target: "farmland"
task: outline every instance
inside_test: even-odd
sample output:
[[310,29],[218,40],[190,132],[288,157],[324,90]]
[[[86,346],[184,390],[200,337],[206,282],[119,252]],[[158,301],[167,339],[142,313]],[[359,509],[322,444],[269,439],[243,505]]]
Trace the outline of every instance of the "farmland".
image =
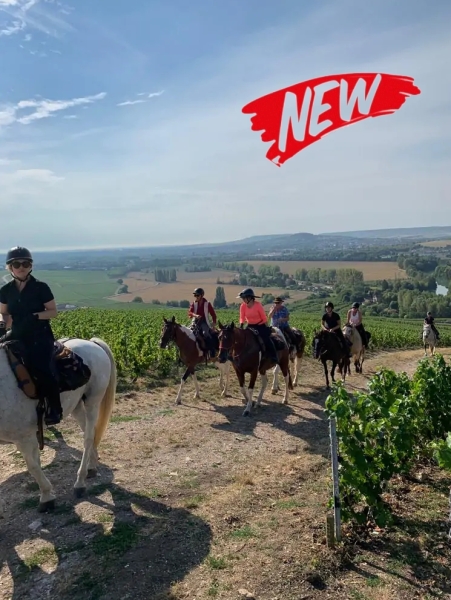
[[[214,300],[218,278],[225,282],[232,279],[234,272],[219,269],[208,272],[193,273],[177,270],[177,282],[169,283],[155,282],[153,273],[130,272],[123,282],[128,286],[129,293],[116,296],[111,298],[118,302],[131,302],[135,296],[140,296],[144,302],[150,302],[155,299],[163,303],[173,300],[192,300],[193,289],[199,286],[205,289],[207,299]],[[236,302],[236,298],[241,288],[233,285],[224,285],[225,296],[228,303]],[[276,288],[260,288],[256,287],[255,290],[258,295],[265,293],[280,294],[283,290]],[[300,300],[308,297],[310,293],[302,291],[290,291],[290,297],[294,300]]]
[[294,275],[297,270],[304,268],[308,270],[317,268],[324,269],[354,269],[363,272],[364,280],[369,281],[388,279],[403,279],[407,278],[406,272],[398,267],[396,262],[335,261],[265,261],[242,261],[254,266],[256,272],[262,264],[277,265],[280,267],[281,271],[290,275]]
[[425,242],[424,241],[421,245],[426,247],[437,248],[444,248],[448,246],[451,246],[451,239],[447,239],[445,240],[437,240]]

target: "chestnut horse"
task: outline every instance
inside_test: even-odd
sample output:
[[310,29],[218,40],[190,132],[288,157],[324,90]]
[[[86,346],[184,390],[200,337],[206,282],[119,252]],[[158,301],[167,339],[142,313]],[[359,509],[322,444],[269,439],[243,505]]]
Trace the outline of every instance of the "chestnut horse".
[[[258,373],[261,375],[261,389],[255,405],[257,408],[261,403],[267,384],[267,378],[266,371],[273,367],[274,363],[265,353],[256,335],[250,327],[243,329],[235,326],[233,321],[230,325],[223,326],[219,321],[220,361],[225,362],[231,357],[233,367],[237,375],[240,387],[246,403],[246,407],[242,416],[250,416],[251,409],[254,405],[252,397],[254,388]],[[282,404],[288,403],[289,391],[293,389],[289,365],[289,349],[286,341],[279,329],[273,327],[272,338],[275,344],[280,366],[285,380],[285,393]],[[250,380],[247,392],[245,386],[245,373],[250,373]]]
[[[295,328],[291,328],[291,339],[286,338],[290,348],[290,355],[289,353],[290,362],[294,367],[293,387],[297,386],[298,380],[300,363],[305,351],[306,341],[304,333],[302,331]],[[273,372],[274,375],[272,389],[273,395],[279,391],[278,376],[280,369],[279,365],[276,365]]]
[[[182,377],[176,400],[177,405],[181,403],[181,397],[182,389],[190,374],[194,377],[195,391],[194,399],[200,398],[199,387],[195,371],[195,367],[201,363],[214,362],[220,371],[220,385],[223,397],[228,395],[228,388],[230,364],[227,360],[223,363],[219,362],[219,358],[206,357],[204,353],[199,346],[194,332],[189,328],[176,322],[174,315],[170,321],[163,317],[164,322],[161,333],[160,342],[160,348],[165,349],[170,342],[174,342],[179,349],[181,361],[187,367],[185,372]],[[213,337],[218,341],[218,333],[212,332]],[[224,386],[224,373],[227,377]]]
[[345,381],[348,368],[350,361],[348,349],[343,349],[342,344],[335,333],[322,330],[315,334],[312,344],[312,353],[314,358],[320,360],[323,364],[326,381],[326,387],[330,390],[330,386],[327,367],[327,361],[332,361],[332,366],[331,373],[332,382],[335,382],[335,369],[338,366],[343,382]]

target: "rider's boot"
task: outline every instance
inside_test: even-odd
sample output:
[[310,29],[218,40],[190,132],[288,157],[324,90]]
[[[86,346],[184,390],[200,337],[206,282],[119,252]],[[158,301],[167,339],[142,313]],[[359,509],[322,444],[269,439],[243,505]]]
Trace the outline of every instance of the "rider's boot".
[[46,425],[54,425],[59,424],[63,416],[58,382],[54,381],[54,382],[48,384],[47,389],[45,394],[47,401],[47,408],[46,413],[44,417]]

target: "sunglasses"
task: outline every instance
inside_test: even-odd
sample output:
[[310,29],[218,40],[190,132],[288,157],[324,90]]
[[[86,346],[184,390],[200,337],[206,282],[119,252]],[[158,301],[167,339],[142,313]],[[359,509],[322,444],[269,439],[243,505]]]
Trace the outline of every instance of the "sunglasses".
[[14,269],[18,269],[21,267],[25,268],[26,269],[31,267],[32,265],[32,263],[30,261],[26,260],[22,261],[13,261],[11,264]]

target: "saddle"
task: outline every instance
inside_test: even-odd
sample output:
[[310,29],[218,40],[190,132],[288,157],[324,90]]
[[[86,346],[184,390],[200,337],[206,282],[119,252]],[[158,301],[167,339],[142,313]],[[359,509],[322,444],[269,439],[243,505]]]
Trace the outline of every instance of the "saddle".
[[[53,358],[57,370],[60,393],[75,390],[87,384],[91,376],[91,372],[89,368],[83,361],[81,357],[58,341],[55,341]],[[0,345],[6,352],[10,366],[18,382],[18,387],[31,399],[36,400],[40,398],[37,391],[37,383],[31,375],[26,363],[26,355],[24,345],[19,341],[13,340],[4,343]]]
[[[275,346],[276,351],[282,350],[286,348],[285,341],[281,340],[276,330],[271,327],[271,332],[270,336]],[[252,328],[252,326],[246,327],[256,336],[261,348],[264,353],[267,351],[264,341],[257,330]]]

